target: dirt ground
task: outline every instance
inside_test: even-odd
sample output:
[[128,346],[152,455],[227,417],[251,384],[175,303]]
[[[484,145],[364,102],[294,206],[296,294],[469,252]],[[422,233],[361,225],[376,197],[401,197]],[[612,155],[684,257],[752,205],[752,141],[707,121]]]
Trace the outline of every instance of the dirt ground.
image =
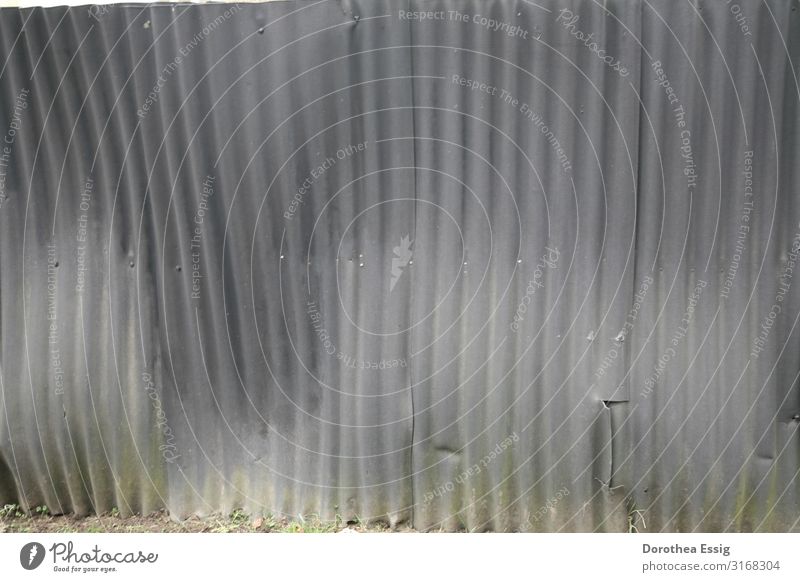
[[0,510],[0,533],[269,533],[353,533],[390,531],[384,526],[339,521],[333,522],[324,522],[316,519],[290,520],[284,518],[266,517],[251,517],[237,510],[228,516],[222,516],[199,519],[195,518],[180,522],[172,520],[164,513],[157,513],[147,516],[122,517],[113,514],[100,516],[78,517],[65,515],[51,516],[45,511],[40,511],[32,516],[26,515],[12,506],[7,506]]

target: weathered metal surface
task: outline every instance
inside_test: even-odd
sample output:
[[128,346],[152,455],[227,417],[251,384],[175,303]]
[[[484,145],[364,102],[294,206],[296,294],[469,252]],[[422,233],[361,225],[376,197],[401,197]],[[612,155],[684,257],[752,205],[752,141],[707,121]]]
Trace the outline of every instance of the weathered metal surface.
[[0,197],[0,500],[65,512],[147,512],[164,507],[177,517],[233,510],[382,520],[427,529],[562,531],[624,530],[799,530],[800,502],[798,291],[791,278],[800,241],[797,2],[784,1],[424,2],[319,1],[252,5],[163,5],[0,10],[0,129],[3,133]]

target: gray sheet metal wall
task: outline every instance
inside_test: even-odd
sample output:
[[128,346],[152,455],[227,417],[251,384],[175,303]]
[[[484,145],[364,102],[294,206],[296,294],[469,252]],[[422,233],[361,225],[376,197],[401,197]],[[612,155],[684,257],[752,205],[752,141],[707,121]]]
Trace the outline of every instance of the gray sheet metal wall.
[[167,508],[177,518],[243,509],[250,511],[380,520],[427,529],[558,531],[684,530],[800,530],[798,285],[792,279],[800,238],[798,183],[798,18],[796,1],[343,1],[0,10],[0,131],[4,132],[0,165],[0,501],[82,514],[119,508],[123,514]]

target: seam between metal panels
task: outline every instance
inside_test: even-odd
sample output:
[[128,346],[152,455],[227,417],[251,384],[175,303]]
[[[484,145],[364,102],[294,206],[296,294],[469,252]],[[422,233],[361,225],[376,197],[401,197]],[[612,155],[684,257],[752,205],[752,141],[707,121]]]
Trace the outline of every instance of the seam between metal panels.
[[[409,71],[411,75],[411,127],[413,194],[412,241],[416,242],[418,198],[416,157],[417,140],[416,123],[414,61],[413,27],[409,21],[408,27],[409,33]],[[409,360],[415,352],[413,348],[414,333],[410,333],[408,337],[408,357],[409,363],[408,368],[409,396],[411,412],[411,418],[409,456],[411,504],[410,515],[411,525],[415,523],[415,510],[416,506],[414,477],[415,473],[414,459],[416,418],[416,412],[414,398],[415,381],[414,376],[414,367]],[[411,268],[409,273],[410,283],[410,294],[408,303],[409,325],[413,320],[414,315],[415,289],[414,281],[415,275],[415,269]],[[409,11],[411,7],[411,0],[408,0]]]

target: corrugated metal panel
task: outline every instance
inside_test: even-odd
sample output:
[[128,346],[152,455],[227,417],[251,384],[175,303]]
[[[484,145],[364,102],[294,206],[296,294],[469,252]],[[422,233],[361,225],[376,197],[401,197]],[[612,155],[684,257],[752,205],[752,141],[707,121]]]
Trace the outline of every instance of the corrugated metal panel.
[[165,506],[177,517],[233,510],[354,517],[446,530],[622,530],[642,512],[649,530],[798,530],[798,298],[790,279],[800,220],[796,175],[798,19],[795,2],[453,2],[336,1],[232,5],[7,9],[0,11],[0,131],[8,130],[0,213],[0,500],[68,512],[147,512]]

